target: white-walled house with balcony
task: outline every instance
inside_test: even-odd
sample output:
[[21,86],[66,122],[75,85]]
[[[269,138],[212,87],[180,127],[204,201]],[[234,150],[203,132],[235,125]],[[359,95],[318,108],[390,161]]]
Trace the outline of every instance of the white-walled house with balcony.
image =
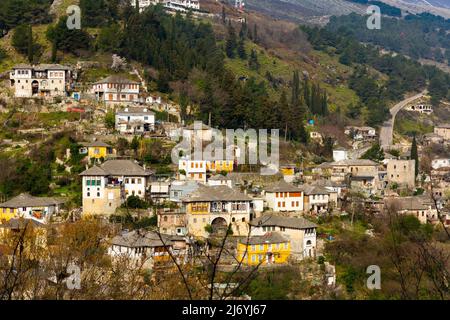
[[116,112],[115,119],[115,126],[116,130],[123,134],[140,134],[153,131],[155,128],[155,115],[152,111],[147,108],[135,107],[127,107],[123,109]]
[[316,233],[317,225],[301,217],[291,217],[279,216],[272,213],[268,213],[255,219],[250,222],[251,228],[250,232],[252,236],[261,236],[270,232],[278,232],[287,238],[288,238],[291,244],[291,253],[294,258],[300,259],[312,257],[315,257],[317,248]]
[[71,68],[69,67],[56,64],[44,64],[33,66],[32,65],[20,64],[21,65],[16,65],[10,73],[10,83],[12,88],[14,88],[14,93],[16,98],[48,98],[60,96],[67,96],[73,82],[73,73]]
[[192,160],[188,157],[183,157],[179,159],[179,167],[178,165],[179,172],[179,176],[180,180],[191,180],[206,183],[207,167],[207,160]]
[[130,196],[137,196],[141,198],[145,198],[149,177],[153,174],[131,160],[108,160],[99,166],[95,165],[81,173],[82,181],[83,214],[97,215],[108,215],[113,214],[118,207]]
[[264,188],[264,193],[263,193],[266,205],[269,208],[275,212],[286,211],[303,211],[304,205],[304,193],[302,189],[295,186],[284,181],[285,180],[281,180],[276,183],[270,186]]
[[[196,10],[200,9],[200,0],[139,0],[139,11],[141,12],[150,6],[160,4],[166,8],[171,10],[184,12],[191,9]],[[136,0],[130,0],[131,5],[136,8]]]
[[107,104],[120,104],[139,103],[140,83],[126,78],[121,76],[116,75],[112,75],[94,83],[92,87],[92,93],[94,93],[96,97],[97,101]]

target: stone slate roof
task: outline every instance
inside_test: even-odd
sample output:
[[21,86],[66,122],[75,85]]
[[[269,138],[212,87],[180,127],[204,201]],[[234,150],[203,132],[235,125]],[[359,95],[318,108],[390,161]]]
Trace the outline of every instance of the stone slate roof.
[[117,115],[143,115],[141,114],[150,115],[154,115],[154,112],[147,108],[137,107],[128,107],[123,109],[122,109],[117,112]]
[[346,160],[342,160],[335,162],[330,163],[331,166],[376,166],[379,164],[369,159],[348,159]]
[[104,84],[108,83],[119,84],[138,84],[140,83],[132,80],[130,80],[122,76],[116,75],[111,75],[99,81],[94,83],[95,84]]
[[397,197],[385,199],[385,205],[388,206],[392,205],[399,210],[427,210],[431,205],[431,208],[435,208],[435,206],[431,199],[421,196],[412,196],[408,197]]
[[109,160],[98,166],[95,165],[81,173],[80,176],[141,176],[150,176],[152,173],[146,170],[138,164],[130,160]]
[[100,141],[94,141],[92,142],[84,142],[80,143],[82,146],[87,147],[110,147],[112,146],[104,142]]
[[328,194],[333,193],[324,187],[312,185],[303,185],[301,187],[304,192],[305,195],[317,195]]
[[247,239],[241,239],[240,242],[244,244],[250,245],[265,244],[272,244],[289,242],[289,240],[281,234],[278,232],[269,232],[262,236],[252,236]]
[[37,227],[42,228],[47,226],[47,225],[41,222],[37,221],[33,219],[13,218],[4,223],[5,224],[0,224],[0,228],[13,229],[15,230],[20,229],[24,229],[26,225],[27,226],[30,225],[34,227]]
[[215,175],[209,178],[208,180],[217,181],[227,181],[232,179],[227,179],[224,175],[220,174],[216,175]]
[[136,230],[116,236],[111,240],[111,244],[114,245],[132,248],[143,247],[155,247],[168,246],[172,246],[172,241],[170,237],[166,235],[161,234],[162,241],[157,233],[153,231],[148,231],[140,229],[141,230]]
[[265,191],[268,192],[300,192],[304,191],[300,188],[286,182],[287,181],[281,180],[271,185],[264,188]]
[[241,192],[224,185],[218,186],[204,186],[202,185],[195,191],[191,193],[187,196],[181,199],[182,202],[202,202],[225,201],[251,201],[251,198],[245,194]]
[[271,214],[265,215],[258,218],[253,219],[249,224],[256,227],[271,226],[275,226],[288,228],[293,229],[300,229],[315,228],[318,226],[314,223],[309,221],[304,218],[300,217],[290,217],[278,216]]
[[35,207],[38,207],[61,204],[65,202],[63,198],[43,197],[34,197],[27,193],[23,193],[5,202],[0,204],[0,207],[7,208]]
[[34,66],[27,64],[19,64],[15,66],[14,65],[13,69],[33,69],[37,71],[54,70],[71,70],[71,68],[70,67],[57,64],[42,64]]

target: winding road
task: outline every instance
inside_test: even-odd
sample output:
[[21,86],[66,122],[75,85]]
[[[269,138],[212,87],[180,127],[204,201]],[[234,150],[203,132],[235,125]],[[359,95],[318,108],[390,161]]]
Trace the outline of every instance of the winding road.
[[391,117],[390,119],[384,122],[380,129],[379,140],[380,138],[380,145],[384,150],[388,150],[391,146],[393,142],[393,129],[395,121],[395,118],[398,112],[411,102],[422,97],[427,94],[427,90],[420,93],[406,99],[400,102],[390,109]]

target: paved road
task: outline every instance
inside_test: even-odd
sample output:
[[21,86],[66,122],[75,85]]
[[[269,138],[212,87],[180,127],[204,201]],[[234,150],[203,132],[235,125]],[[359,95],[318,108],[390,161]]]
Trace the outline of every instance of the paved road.
[[391,117],[390,119],[384,122],[380,129],[380,144],[384,150],[388,150],[392,144],[393,140],[393,129],[396,116],[398,112],[408,104],[413,101],[420,98],[428,92],[426,90],[418,94],[408,98],[400,102],[390,109]]

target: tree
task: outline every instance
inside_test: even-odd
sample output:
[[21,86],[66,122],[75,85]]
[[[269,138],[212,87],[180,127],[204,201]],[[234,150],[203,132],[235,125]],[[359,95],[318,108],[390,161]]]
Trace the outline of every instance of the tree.
[[229,22],[228,29],[227,38],[225,46],[225,50],[227,57],[231,59],[235,57],[235,51],[237,47],[237,43],[235,31],[232,25],[231,26],[231,22]]
[[370,149],[365,152],[361,157],[361,159],[368,159],[379,162],[380,161],[384,160],[384,152],[379,143],[376,143],[372,145]]
[[108,129],[114,129],[115,127],[115,114],[113,110],[110,110],[106,113],[105,118],[105,124]]
[[251,51],[251,53],[248,62],[249,68],[253,70],[259,70],[260,66],[258,59],[258,57],[256,52],[253,48]]
[[237,51],[239,58],[243,60],[247,59],[247,53],[246,53],[244,40],[241,38],[238,43]]
[[133,151],[134,149],[135,154],[136,154],[139,147],[139,141],[137,136],[134,136],[130,145],[130,147]]
[[48,27],[46,37],[47,35],[48,40],[55,44],[56,44],[56,49],[76,54],[78,50],[83,49],[88,49],[90,46],[90,42],[91,40],[89,34],[82,30],[75,29],[69,30],[66,25],[66,21],[67,17],[62,17],[56,25],[52,25]]
[[415,160],[415,175],[417,178],[417,176],[419,172],[419,162],[417,145],[416,138],[415,134],[414,134],[411,147],[411,159],[414,160]]

